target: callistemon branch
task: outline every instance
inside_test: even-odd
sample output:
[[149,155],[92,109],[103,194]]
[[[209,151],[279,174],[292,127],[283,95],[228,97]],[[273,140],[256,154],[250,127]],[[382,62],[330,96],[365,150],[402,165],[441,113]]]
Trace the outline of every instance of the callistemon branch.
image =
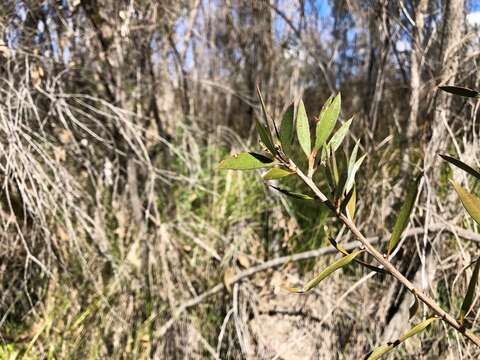
[[[348,133],[352,118],[344,122],[338,129],[334,131],[340,111],[341,98],[340,94],[329,98],[323,107],[317,121],[314,142],[310,133],[310,123],[303,102],[296,104],[292,103],[283,114],[279,131],[274,123],[275,135],[271,133],[269,124],[272,120],[260,95],[264,124],[257,121],[257,132],[268,156],[252,152],[246,152],[227,157],[220,164],[219,169],[243,170],[268,169],[262,176],[265,181],[277,181],[289,176],[297,175],[313,193],[315,197],[271,185],[276,189],[289,196],[309,201],[317,199],[324,203],[363,245],[357,250],[350,252],[334,241],[330,242],[344,256],[332,263],[302,287],[286,288],[291,292],[304,293],[309,291],[337,270],[355,262],[371,270],[390,274],[394,277],[414,295],[416,305],[421,302],[431,309],[434,315],[417,324],[397,339],[375,349],[365,357],[370,360],[377,359],[410,337],[418,334],[423,331],[433,322],[440,319],[462,334],[470,341],[480,347],[480,338],[464,326],[465,320],[474,304],[477,281],[480,276],[480,258],[476,263],[463,301],[458,320],[441,308],[434,300],[419,289],[398,270],[390,261],[392,252],[399,246],[401,236],[408,225],[418,193],[421,175],[409,186],[404,201],[395,221],[385,255],[379,252],[364,236],[355,225],[356,191],[355,176],[367,154],[357,158],[360,142],[356,143],[348,158],[342,157],[342,152],[336,153]],[[453,181],[452,183],[467,211],[480,225],[480,199]],[[480,173],[460,160],[444,155],[444,159],[480,180]],[[323,167],[329,191],[328,196],[318,187],[313,178],[318,167]],[[369,253],[382,267],[377,267],[358,259],[357,256],[365,252]],[[307,161],[305,174],[293,159],[304,155]],[[418,307],[412,306],[413,315]]]
[[336,208],[334,206],[321,191],[311,178],[305,175],[295,164],[291,159],[289,166],[313,192],[317,196],[320,201],[325,202],[328,207],[334,211],[335,215],[351,232],[361,243],[368,253],[376,259],[384,268],[384,269],[399,281],[415,296],[432,310],[437,315],[447,323],[458,331],[475,344],[480,347],[480,338],[468,330],[452,316],[441,308],[434,300],[420,290],[409,280],[389,261],[387,257],[383,255],[371,244],[350,219]]

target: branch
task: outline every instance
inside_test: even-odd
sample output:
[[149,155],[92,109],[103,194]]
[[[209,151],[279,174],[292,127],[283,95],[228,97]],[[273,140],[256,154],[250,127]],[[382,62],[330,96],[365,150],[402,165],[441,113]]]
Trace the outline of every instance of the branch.
[[324,201],[325,196],[311,179],[309,179],[297,166],[291,166],[291,170],[296,172],[297,174],[322,202],[324,202],[329,208],[333,210],[336,216],[350,231],[362,244],[370,255],[374,257],[384,268],[388,272],[404,285],[408,290],[427,306],[437,315],[480,348],[480,338],[468,330],[452,316],[441,308],[432,298],[422,292],[395,267],[387,258],[382,255],[360,231],[352,221],[346,216],[338,211],[330,201]]

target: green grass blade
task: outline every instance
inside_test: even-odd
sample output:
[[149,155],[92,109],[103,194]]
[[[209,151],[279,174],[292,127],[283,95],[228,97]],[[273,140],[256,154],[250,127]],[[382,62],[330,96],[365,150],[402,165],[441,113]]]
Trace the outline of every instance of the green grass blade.
[[440,154],[441,157],[445,160],[461,169],[465,171],[476,178],[480,180],[480,173],[468,165],[461,161],[455,158],[445,155]]
[[476,262],[474,270],[472,276],[468,285],[467,292],[463,301],[460,313],[460,322],[463,323],[465,318],[468,314],[472,307],[475,297],[476,286],[478,282],[478,280],[480,269],[480,258],[478,258]]
[[264,168],[269,167],[274,165],[273,160],[263,155],[251,152],[247,152],[234,155],[230,156],[221,161],[218,167],[219,170],[250,170]]
[[439,89],[452,94],[462,96],[462,97],[479,98],[480,96],[480,92],[478,91],[462,87],[454,86],[440,86]]
[[462,203],[464,207],[473,219],[480,225],[480,199],[476,195],[472,194],[458,184],[452,180],[450,180],[460,198]]
[[390,255],[399,242],[401,235],[405,229],[408,224],[410,216],[414,206],[418,191],[418,187],[422,176],[421,174],[409,187],[405,200],[401,208],[394,226],[390,240],[388,246],[387,255]]
[[318,151],[326,142],[328,138],[332,132],[334,128],[340,113],[341,105],[341,97],[340,93],[334,97],[332,96],[327,100],[322,109],[319,116],[319,120],[316,127],[316,139],[314,148]]
[[298,107],[297,113],[296,124],[297,137],[300,145],[307,158],[309,158],[311,151],[311,143],[309,123],[307,115],[304,104],[302,100],[300,100]]

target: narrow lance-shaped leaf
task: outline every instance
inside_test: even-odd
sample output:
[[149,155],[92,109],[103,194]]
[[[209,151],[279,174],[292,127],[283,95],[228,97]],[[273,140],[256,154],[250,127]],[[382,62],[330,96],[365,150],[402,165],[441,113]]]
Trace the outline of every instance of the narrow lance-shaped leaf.
[[342,143],[346,135],[347,134],[353,118],[351,118],[347,121],[337,130],[328,143],[331,150],[331,154],[335,153],[338,148]]
[[341,106],[341,97],[340,92],[337,96],[329,98],[324,105],[319,116],[319,120],[316,127],[316,139],[314,148],[318,151],[322,145],[324,145],[332,132],[334,128],[338,118],[340,112]]
[[[257,93],[259,97],[261,103],[262,111],[264,118],[264,120],[268,129],[269,123],[269,118],[265,103],[262,95],[258,86],[257,84]],[[278,131],[276,127],[276,125],[274,121],[272,121],[273,126],[276,132],[277,137],[279,136]]]
[[[354,259],[355,262],[373,271],[380,273],[387,273],[384,269],[377,267],[368,263],[358,259]],[[334,246],[339,252],[340,252],[345,255],[350,255],[351,253],[334,240],[334,239],[330,237],[328,238],[333,247]]]
[[337,270],[347,265],[355,259],[355,257],[359,255],[364,250],[358,250],[353,252],[348,255],[341,258],[330,265],[325,269],[321,273],[311,280],[304,285],[303,288],[288,288],[289,292],[302,293],[307,292],[313,288],[317,285],[323,280]]
[[480,92],[470,89],[462,87],[454,86],[440,86],[439,88],[444,91],[455,95],[464,96],[462,97],[479,98],[480,96]]
[[409,338],[420,333],[426,329],[431,323],[440,318],[436,317],[432,317],[423,321],[412,328],[408,332],[404,334],[399,338],[396,341],[390,342],[375,349],[364,357],[364,360],[376,360],[380,358],[387,353],[405,341]]
[[332,152],[329,159],[330,159],[331,164],[330,167],[332,171],[332,175],[336,188],[338,188],[339,181],[340,179],[340,175],[338,171],[337,160],[335,155],[333,152],[331,147],[329,147],[330,151],[332,151]]
[[314,198],[308,195],[303,194],[295,192],[292,192],[288,190],[276,187],[276,186],[271,185],[271,187],[279,191],[288,196],[299,199],[304,200],[314,200]]
[[390,240],[388,246],[387,255],[390,255],[399,242],[401,235],[407,226],[409,221],[410,215],[413,209],[415,201],[417,196],[419,183],[422,175],[420,175],[409,187],[405,200],[401,208],[394,226]]
[[262,142],[265,146],[270,152],[273,156],[276,153],[275,146],[274,146],[271,134],[268,128],[263,125],[256,119],[256,128]]
[[340,205],[340,211],[343,212],[348,213],[347,206],[354,194],[354,191],[353,187],[350,191],[345,194]]
[[351,155],[349,159],[349,162],[348,167],[350,173],[351,171],[356,162],[359,146],[359,141],[357,141],[352,151]]
[[460,313],[460,322],[463,323],[465,318],[468,314],[471,309],[473,302],[475,298],[475,293],[476,287],[478,280],[480,268],[480,257],[476,262],[474,270],[467,289],[467,292],[463,301]]
[[[345,186],[348,178],[348,171],[346,163],[345,165],[346,159],[342,158],[339,158],[338,165],[334,163],[338,173],[338,180],[337,187],[335,192],[334,197],[337,200],[341,200],[343,195],[344,195],[345,190]],[[336,159],[336,155],[333,155],[331,159]]]
[[443,154],[439,155],[445,160],[465,171],[476,178],[480,180],[480,173],[468,165],[461,161],[455,158],[451,157],[447,155],[441,155]]
[[282,178],[294,174],[293,172],[280,168],[273,168],[269,170],[262,176],[264,180],[274,180]]
[[345,185],[345,192],[349,192],[353,186],[354,184],[355,176],[366,156],[366,154],[356,161],[352,167],[353,168],[349,168],[349,172],[346,184]]
[[291,153],[291,147],[293,134],[294,120],[294,103],[292,103],[287,109],[283,115],[280,127],[279,139],[283,149],[284,153],[289,157]]
[[219,170],[227,170],[225,169],[234,170],[250,170],[264,168],[269,167],[274,165],[273,160],[260,154],[250,152],[246,153],[241,153],[236,155],[230,156],[221,161],[218,167]]
[[300,145],[304,153],[306,154],[307,158],[310,156],[311,148],[311,141],[310,134],[309,123],[307,115],[304,104],[302,100],[300,100],[298,107],[296,121],[296,125],[297,137]]
[[476,222],[480,224],[480,199],[476,195],[472,194],[451,179],[451,182],[460,198],[462,203],[464,207],[470,215]]

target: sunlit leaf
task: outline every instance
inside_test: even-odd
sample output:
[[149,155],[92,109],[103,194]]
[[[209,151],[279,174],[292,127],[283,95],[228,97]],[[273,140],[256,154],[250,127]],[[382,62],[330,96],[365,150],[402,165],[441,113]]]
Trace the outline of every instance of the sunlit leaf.
[[296,121],[296,125],[297,137],[300,145],[304,153],[306,154],[307,158],[310,156],[311,148],[311,143],[309,123],[307,115],[304,104],[302,100],[300,100],[298,107]]
[[280,168],[273,168],[269,170],[262,176],[264,180],[274,180],[278,179],[294,174],[294,172]]
[[475,297],[476,286],[477,286],[480,269],[480,257],[476,262],[474,270],[472,276],[468,285],[467,292],[463,301],[460,313],[460,322],[463,323],[465,318],[468,314],[473,304]]
[[439,88],[444,91],[453,94],[465,97],[475,98],[479,98],[480,96],[480,92],[470,89],[462,87],[454,86],[440,86]]
[[461,169],[480,180],[480,173],[468,165],[461,161],[455,158],[451,157],[447,155],[441,155],[443,154],[439,155],[445,160],[456,166]]
[[308,195],[303,194],[295,192],[292,192],[288,190],[279,188],[271,185],[271,187],[272,187],[277,190],[288,196],[299,199],[306,200],[314,200],[314,198]]
[[263,155],[251,152],[246,153],[242,153],[235,155],[230,156],[226,158],[219,164],[218,169],[220,170],[224,170],[228,169],[233,170],[248,170],[264,168],[269,167],[274,165],[273,160]]
[[342,125],[335,133],[330,140],[328,144],[329,144],[330,150],[332,154],[336,152],[336,151],[342,143],[344,139],[347,134],[353,118],[351,118],[343,124]]
[[399,242],[401,235],[407,226],[409,221],[410,215],[413,209],[415,201],[417,196],[419,183],[422,175],[421,175],[409,186],[405,200],[401,208],[396,220],[391,236],[388,246],[387,254],[390,255]]
[[359,142],[357,141],[353,149],[349,159],[348,168],[349,172],[351,172],[351,170],[354,166],[356,162],[359,146]]
[[349,168],[348,173],[348,177],[345,186],[345,192],[349,192],[352,187],[353,187],[355,179],[355,176],[366,156],[366,154],[365,154],[353,164],[352,168]]
[[418,334],[426,329],[431,323],[440,318],[436,317],[432,317],[423,321],[412,328],[408,332],[404,334],[398,339],[396,341],[390,342],[375,349],[364,357],[364,360],[375,360],[380,358],[387,353],[402,343],[409,338],[413,336]]
[[340,211],[343,212],[345,211],[347,214],[347,206],[350,201],[352,197],[354,192],[352,187],[352,189],[348,192],[346,193],[341,203],[340,207]]
[[355,212],[356,208],[356,188],[354,184],[352,191],[351,189],[352,194],[350,198],[347,203],[346,209],[348,218],[353,221],[354,219]]
[[460,198],[462,203],[464,207],[470,215],[476,222],[480,224],[480,199],[476,195],[472,194],[451,179],[451,182]]
[[348,255],[341,258],[330,265],[325,269],[321,273],[311,280],[304,285],[303,288],[289,288],[288,291],[299,293],[303,293],[307,292],[319,284],[323,280],[337,270],[347,265],[355,259],[355,257],[359,255],[364,250],[358,250],[353,252]]
[[316,127],[316,134],[315,149],[318,150],[321,146],[325,144],[328,138],[332,132],[334,128],[338,118],[340,112],[341,106],[341,97],[340,93],[334,97],[330,97],[323,106],[319,116],[319,120]]
[[283,149],[284,153],[289,156],[291,152],[291,147],[293,134],[294,122],[294,103],[292,103],[287,109],[283,115],[280,127],[279,139]]
[[[370,264],[358,259],[354,259],[355,262],[373,271],[380,273],[385,273],[387,272],[383,269]],[[332,245],[333,246],[340,252],[345,255],[350,255],[351,253],[335,241],[333,238],[329,237],[328,239]]]

